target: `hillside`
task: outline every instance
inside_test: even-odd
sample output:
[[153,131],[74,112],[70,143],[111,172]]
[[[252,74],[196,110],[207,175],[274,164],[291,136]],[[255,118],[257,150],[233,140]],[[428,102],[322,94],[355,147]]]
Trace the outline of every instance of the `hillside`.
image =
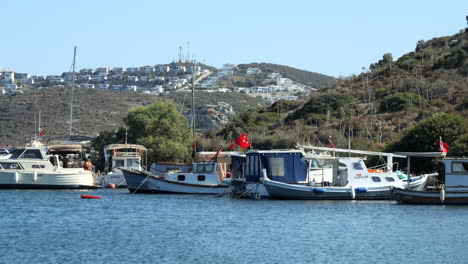
[[[41,90],[29,91],[17,96],[0,96],[0,144],[21,145],[29,142],[39,121],[38,120],[39,110],[41,113],[41,127],[46,129],[45,140],[59,140],[68,138],[69,118],[70,88],[55,87]],[[190,108],[191,96],[184,93],[177,93],[165,96],[160,96],[145,95],[131,92],[76,88],[74,94],[75,101],[73,133],[77,135],[95,136],[102,131],[116,129],[121,126],[130,108],[141,105],[148,105],[160,99],[173,100],[180,108],[185,99],[184,109]],[[216,93],[196,92],[196,107],[206,104],[214,104],[221,101],[231,104],[237,113],[261,105],[261,101],[255,98],[236,93]]]
[[[462,32],[453,36],[441,37],[426,41],[418,41],[415,50],[402,56],[394,61],[391,53],[384,54],[381,60],[370,65],[368,70],[357,76],[353,76],[313,93],[299,105],[294,104],[287,107],[285,103],[280,101],[269,107],[256,112],[248,112],[243,114],[218,135],[225,135],[231,132],[247,131],[256,141],[256,147],[292,147],[298,141],[310,143],[328,145],[328,137],[332,136],[336,146],[347,148],[349,138],[354,148],[367,149],[382,149],[384,144],[400,139],[407,129],[427,118],[440,113],[456,114],[468,118],[468,33]],[[258,126],[258,121],[263,124]]]
[[299,83],[304,84],[313,88],[324,88],[336,83],[337,79],[333,77],[318,73],[297,69],[287,66],[268,63],[252,63],[248,64],[241,64],[237,66],[244,71],[248,68],[258,68],[262,70],[266,74],[274,72],[281,73],[283,77],[288,78]]

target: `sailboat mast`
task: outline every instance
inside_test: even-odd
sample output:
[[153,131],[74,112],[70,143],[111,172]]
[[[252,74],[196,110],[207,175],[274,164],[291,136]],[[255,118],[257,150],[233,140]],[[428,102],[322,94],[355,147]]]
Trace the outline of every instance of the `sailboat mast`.
[[196,137],[195,118],[195,93],[194,95],[195,87],[195,81],[196,73],[195,75],[196,69],[196,62],[194,62],[194,66],[192,74],[192,128],[193,146],[193,154],[197,153],[196,152]]
[[74,52],[72,68],[72,82],[71,89],[70,108],[70,122],[69,133],[69,137],[73,136],[72,135],[72,129],[73,111],[73,107],[74,91],[75,73],[75,69],[76,51],[76,46],[74,46]]

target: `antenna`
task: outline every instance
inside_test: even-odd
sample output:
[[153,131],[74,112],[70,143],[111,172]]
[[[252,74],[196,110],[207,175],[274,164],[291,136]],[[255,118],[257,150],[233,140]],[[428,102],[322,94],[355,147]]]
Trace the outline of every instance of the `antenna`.
[[69,133],[69,137],[73,136],[72,135],[72,131],[73,113],[73,105],[74,89],[75,73],[75,69],[76,51],[77,46],[74,46],[74,52],[72,68],[72,73],[73,71],[72,78],[71,92],[70,105],[70,122]]
[[189,63],[190,61],[190,43],[191,42],[187,41],[187,59]]
[[182,62],[182,46],[179,46],[179,62]]

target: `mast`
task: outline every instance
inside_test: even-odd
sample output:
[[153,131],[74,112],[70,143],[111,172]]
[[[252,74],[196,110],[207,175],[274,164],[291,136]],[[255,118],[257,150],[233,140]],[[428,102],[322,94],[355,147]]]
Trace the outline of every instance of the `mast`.
[[193,147],[193,155],[197,154],[196,153],[196,137],[195,118],[195,94],[194,96],[195,88],[196,66],[196,62],[194,62],[194,66],[192,74],[192,129]]
[[70,122],[69,133],[69,137],[73,136],[72,135],[72,129],[73,111],[73,105],[74,91],[75,73],[75,69],[76,51],[76,46],[74,46],[74,52],[72,68],[72,82],[71,89],[70,108]]

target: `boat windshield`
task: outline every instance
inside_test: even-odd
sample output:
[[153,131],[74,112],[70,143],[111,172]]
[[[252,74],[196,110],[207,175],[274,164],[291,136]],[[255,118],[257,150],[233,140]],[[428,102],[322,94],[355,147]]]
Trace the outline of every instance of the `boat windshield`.
[[13,152],[11,157],[9,158],[14,159],[18,159],[22,154],[25,150],[24,148],[21,148],[17,149]]
[[211,164],[197,164],[196,167],[196,171],[194,172],[198,173],[209,172],[213,172],[214,170],[214,164],[210,163]]
[[138,159],[127,159],[127,167],[138,167],[139,164]]

